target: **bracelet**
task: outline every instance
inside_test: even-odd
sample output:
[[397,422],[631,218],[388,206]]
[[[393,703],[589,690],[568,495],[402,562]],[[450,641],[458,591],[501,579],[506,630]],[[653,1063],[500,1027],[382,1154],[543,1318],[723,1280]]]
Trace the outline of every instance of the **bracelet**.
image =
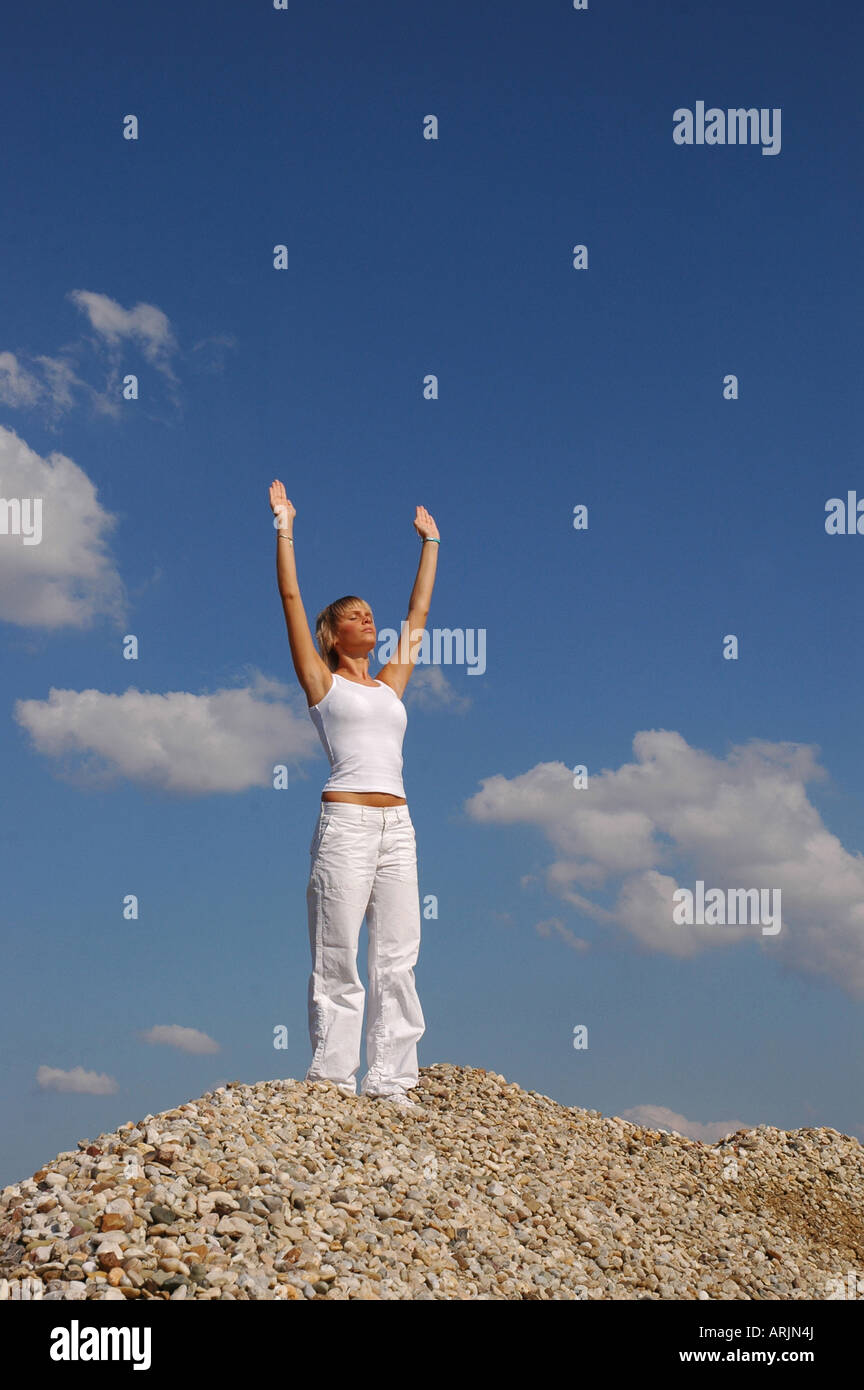
[[426,537],[424,539],[424,543],[431,542],[440,544],[440,540],[438,538]]
[[292,545],[294,545],[293,538],[278,531],[277,536],[278,539],[284,539],[289,540]]

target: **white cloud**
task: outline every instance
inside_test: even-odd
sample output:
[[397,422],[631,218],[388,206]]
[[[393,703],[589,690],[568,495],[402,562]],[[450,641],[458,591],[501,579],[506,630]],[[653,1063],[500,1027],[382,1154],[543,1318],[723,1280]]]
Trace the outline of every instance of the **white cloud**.
[[42,368],[46,379],[43,396],[46,392],[52,405],[60,409],[68,409],[74,404],[72,388],[77,387],[86,391],[98,400],[98,393],[94,392],[78,375],[70,362],[61,358],[53,358],[46,355],[40,355],[35,358]]
[[446,678],[441,667],[415,664],[403,697],[406,705],[424,709],[435,709],[446,708],[456,712],[463,712],[471,705],[470,699],[458,692]]
[[183,1052],[198,1055],[214,1053],[220,1050],[219,1044],[207,1034],[196,1029],[177,1025],[156,1025],[141,1035],[142,1040],[150,1044],[171,1046]]
[[15,407],[29,406],[36,403],[44,388],[38,377],[20,364],[16,355],[9,351],[1,351],[0,356],[0,402]]
[[[676,732],[654,730],[637,733],[633,743],[636,762],[590,774],[588,789],[575,790],[570,769],[562,763],[544,763],[510,780],[500,775],[483,780],[482,789],[466,803],[466,810],[478,821],[533,824],[543,830],[559,857],[547,869],[547,889],[606,927],[617,927],[636,938],[645,949],[684,958],[749,939],[789,969],[826,978],[864,999],[864,855],[846,850],[836,835],[828,831],[806,793],[806,783],[827,777],[810,746],[754,740],[719,758],[692,747]],[[707,887],[780,889],[782,894],[782,930],[775,936],[762,936],[759,926],[673,926],[671,896],[676,887],[693,888],[699,878]],[[605,887],[618,891],[609,907],[592,896]]]
[[580,953],[588,952],[591,948],[590,942],[579,937],[558,918],[554,917],[535,924],[535,931],[540,935],[547,938],[557,936],[573,949]]
[[43,1065],[38,1068],[36,1077],[37,1083],[42,1089],[87,1094],[113,1094],[118,1088],[116,1081],[107,1075],[85,1070],[80,1066],[70,1070],[57,1069]]
[[703,1122],[691,1120],[663,1106],[649,1105],[641,1105],[620,1112],[619,1118],[626,1120],[641,1127],[652,1129],[660,1129],[711,1144],[725,1138],[740,1129],[749,1128],[738,1120]]
[[[96,413],[120,418],[125,404],[120,393],[125,373],[137,371],[135,354],[140,352],[147,364],[163,376],[175,405],[179,405],[176,375],[171,364],[180,351],[169,317],[154,304],[140,302],[128,309],[106,294],[76,288],[66,295],[86,319],[93,335],[82,335],[60,347],[58,354],[27,356],[7,350],[0,351],[0,402],[15,409],[40,408],[43,423],[53,429],[59,416],[76,405],[76,393],[88,398]],[[199,370],[215,372],[223,370],[225,353],[236,346],[236,340],[229,334],[216,333],[194,345],[190,361]],[[80,360],[95,350],[102,367],[108,356],[107,379],[98,390],[80,374]]]
[[75,404],[73,392],[76,390],[89,396],[94,407],[99,413],[120,414],[120,400],[116,381],[110,397],[97,391],[78,375],[73,360],[77,344],[62,349],[68,357],[54,357],[39,355],[32,359],[32,365],[25,365],[24,360],[11,351],[0,351],[0,402],[15,409],[39,407],[46,427],[54,428],[56,419]]
[[125,309],[116,301],[104,294],[81,290],[71,290],[68,296],[87,317],[93,330],[111,346],[116,347],[127,339],[138,345],[147,360],[161,370],[170,372],[167,359],[177,351],[177,343],[167,315],[155,305],[140,302],[132,309]]
[[282,701],[289,687],[258,674],[250,686],[197,695],[186,691],[159,693],[142,692],[133,687],[119,695],[93,690],[76,691],[51,688],[48,700],[18,700],[14,707],[15,718],[30,734],[37,751],[51,758],[83,756],[83,763],[71,765],[63,774],[73,780],[107,782],[120,777],[175,793],[235,792],[272,785],[274,765],[322,751],[314,726]]
[[42,458],[13,431],[0,426],[0,482],[4,499],[41,499],[41,542],[26,545],[19,536],[0,534],[0,619],[23,626],[48,628],[89,626],[98,615],[106,615],[119,623],[123,617],[125,594],[119,574],[108,554],[106,537],[117,521],[99,503],[95,486],[85,472],[70,458],[56,451]]

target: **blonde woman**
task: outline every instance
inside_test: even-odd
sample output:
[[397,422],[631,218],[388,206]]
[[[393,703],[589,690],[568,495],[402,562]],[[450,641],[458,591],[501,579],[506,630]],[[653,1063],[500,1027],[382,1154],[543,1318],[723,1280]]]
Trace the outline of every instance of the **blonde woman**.
[[413,669],[416,651],[412,638],[425,628],[436,574],[439,535],[433,517],[419,505],[413,523],[422,543],[418,570],[408,607],[407,638],[373,680],[368,668],[377,637],[372,611],[364,600],[352,595],[333,601],[317,615],[314,643],[298,587],[293,537],[295,509],[279,480],[270,486],[270,505],[277,519],[277,579],[287,625],[293,665],[331,767],[310,849],[311,864],[306,896],[312,964],[308,990],[309,1031],[313,1054],[306,1080],[333,1080],[345,1094],[357,1094],[365,992],[356,967],[360,928],[365,914],[368,931],[368,1015],[366,1033],[366,1069],[360,1093],[416,1108],[408,1093],[418,1082],[417,1044],[426,1027],[413,976],[420,944],[420,915],[415,834],[402,783],[402,744],[408,716],[401,698]]

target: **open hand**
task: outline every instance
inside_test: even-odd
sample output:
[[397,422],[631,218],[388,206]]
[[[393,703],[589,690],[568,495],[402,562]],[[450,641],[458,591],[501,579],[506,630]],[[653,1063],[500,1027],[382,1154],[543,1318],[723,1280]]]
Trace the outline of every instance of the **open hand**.
[[279,530],[290,530],[297,511],[287,497],[283,483],[277,479],[270,484],[269,497],[271,508],[278,520]]
[[423,538],[431,538],[440,539],[438,529],[431,514],[427,511],[425,507],[418,505],[416,509],[416,514],[413,524],[419,536]]

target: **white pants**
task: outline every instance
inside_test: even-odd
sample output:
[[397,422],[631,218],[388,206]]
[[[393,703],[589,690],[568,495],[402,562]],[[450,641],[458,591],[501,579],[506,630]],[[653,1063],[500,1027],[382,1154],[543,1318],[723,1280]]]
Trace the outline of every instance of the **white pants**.
[[366,1036],[367,1070],[361,1085],[361,1094],[386,1095],[418,1085],[417,1043],[426,1027],[415,985],[413,969],[420,947],[420,914],[415,833],[407,805],[375,807],[345,802],[323,802],[310,849],[311,869],[307,890],[308,923],[312,962],[308,991],[309,1030],[313,1053],[306,1080],[332,1080],[345,1092],[356,1095],[361,1056],[364,990],[357,968],[359,935],[364,913],[367,921],[369,1002]]

